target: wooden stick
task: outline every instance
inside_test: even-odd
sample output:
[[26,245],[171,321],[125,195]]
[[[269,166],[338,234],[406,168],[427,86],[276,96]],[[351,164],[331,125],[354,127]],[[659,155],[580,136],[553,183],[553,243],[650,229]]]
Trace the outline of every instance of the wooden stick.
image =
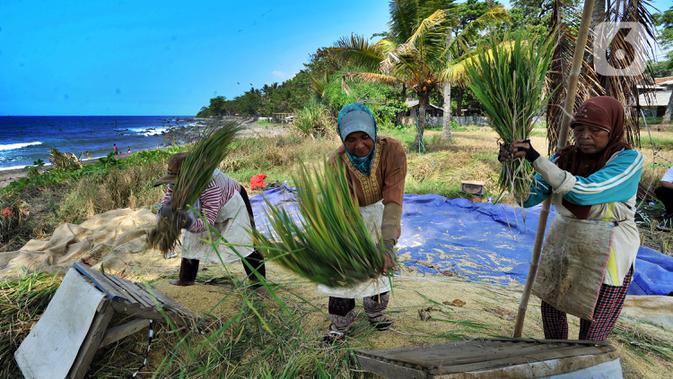
[[[568,132],[577,92],[577,87],[584,56],[587,40],[592,19],[594,0],[584,0],[583,13],[573,57],[573,62],[569,78],[567,94],[564,106],[563,119],[559,133],[557,148],[557,152],[566,146],[568,137]],[[550,197],[544,201],[542,206],[529,272],[517,313],[513,335],[514,339],[521,337],[527,307],[532,287],[536,274],[550,208]]]

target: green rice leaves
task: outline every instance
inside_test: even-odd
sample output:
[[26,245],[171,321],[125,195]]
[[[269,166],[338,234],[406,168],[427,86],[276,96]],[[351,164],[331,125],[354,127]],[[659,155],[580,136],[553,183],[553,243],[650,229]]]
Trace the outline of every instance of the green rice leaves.
[[[514,33],[501,40],[491,39],[466,66],[466,72],[469,78],[469,86],[491,120],[491,125],[501,138],[505,149],[510,149],[513,141],[528,139],[534,126],[534,121],[546,106],[549,96],[545,78],[552,59],[554,44],[552,40],[519,33]],[[528,197],[532,173],[532,168],[528,162],[522,159],[503,162],[499,182],[500,187],[504,190],[509,190],[516,199],[522,201]]]
[[324,164],[324,170],[302,166],[293,179],[297,187],[296,193],[301,220],[295,221],[288,211],[267,201],[267,217],[270,223],[268,230],[268,237],[257,231],[253,231],[257,248],[269,259],[274,260],[295,273],[313,282],[332,287],[348,286],[379,277],[383,266],[384,248],[382,243],[371,238],[369,231],[360,213],[360,209],[356,199],[351,194],[343,165],[339,161]]

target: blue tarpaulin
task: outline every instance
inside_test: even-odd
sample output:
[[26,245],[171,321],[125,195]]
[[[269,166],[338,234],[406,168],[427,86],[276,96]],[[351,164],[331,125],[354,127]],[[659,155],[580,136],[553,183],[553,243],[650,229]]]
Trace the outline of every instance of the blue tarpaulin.
[[[406,194],[404,198],[401,236],[397,246],[399,255],[403,264],[425,273],[464,277],[469,280],[504,284],[525,282],[528,271],[539,218],[540,205],[523,211],[504,205],[496,205],[488,203],[474,203],[465,199],[450,199],[437,195],[420,195]],[[629,294],[650,295],[667,295],[673,293],[673,258],[646,247],[641,247],[638,254],[634,279],[629,289]],[[296,212],[296,203],[292,189],[284,186],[264,192],[263,196],[274,205],[281,204],[292,212]],[[257,227],[261,231],[267,231],[267,223],[264,210],[265,204],[261,194],[250,199],[253,205]]]

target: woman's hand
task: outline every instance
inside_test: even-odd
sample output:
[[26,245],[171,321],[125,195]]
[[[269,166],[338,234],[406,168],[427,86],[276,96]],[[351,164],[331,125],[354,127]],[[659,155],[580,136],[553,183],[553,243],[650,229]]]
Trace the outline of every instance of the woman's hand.
[[524,158],[531,163],[535,161],[540,155],[533,147],[529,140],[519,140],[512,143],[512,154],[514,158]]
[[388,272],[396,267],[396,262],[394,248],[394,243],[388,242],[384,242],[385,249],[384,254],[384,262],[382,270],[384,274]]
[[180,228],[189,229],[195,219],[191,211],[180,210],[176,211],[172,209],[172,207],[166,205],[159,209],[159,218],[165,218],[171,220],[176,220],[176,221]]

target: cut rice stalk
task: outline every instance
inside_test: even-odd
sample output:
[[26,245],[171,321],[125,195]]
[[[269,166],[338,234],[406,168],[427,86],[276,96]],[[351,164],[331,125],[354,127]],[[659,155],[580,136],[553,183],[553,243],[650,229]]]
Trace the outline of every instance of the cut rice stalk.
[[194,204],[202,192],[211,180],[214,171],[227,154],[229,146],[236,134],[243,127],[237,122],[228,122],[195,145],[183,162],[179,171],[173,190],[170,206],[173,210],[170,217],[162,217],[155,228],[148,233],[148,243],[151,247],[158,248],[164,253],[173,250],[178,242],[180,234],[179,220],[177,219],[178,211],[185,210]]
[[[515,33],[505,37],[505,43],[492,38],[472,61],[465,66],[471,89],[491,120],[491,126],[498,134],[502,141],[502,149],[511,150],[511,144],[515,141],[528,139],[534,126],[534,121],[545,109],[551,90],[547,88],[545,80],[546,74],[551,62],[554,45],[553,40],[526,35],[522,33]],[[523,159],[510,159],[503,163],[498,185],[503,190],[508,190],[520,203],[528,197],[533,170],[530,164]]]
[[325,162],[323,171],[315,168],[310,170],[303,165],[298,174],[293,177],[296,186],[300,220],[295,221],[286,210],[267,201],[267,216],[270,222],[266,235],[253,230],[257,248],[270,260],[275,260],[288,269],[313,282],[331,287],[346,287],[379,277],[384,263],[384,248],[381,241],[373,239],[361,215],[357,201],[351,194],[342,163],[338,161],[334,164]]

